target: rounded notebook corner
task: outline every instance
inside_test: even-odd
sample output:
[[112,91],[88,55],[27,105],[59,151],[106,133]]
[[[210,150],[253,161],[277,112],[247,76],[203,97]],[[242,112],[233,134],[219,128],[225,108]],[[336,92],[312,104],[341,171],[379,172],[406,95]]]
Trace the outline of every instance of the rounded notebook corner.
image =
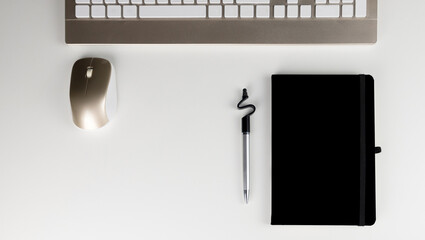
[[374,81],[374,77],[373,76],[369,74],[365,74],[366,79],[371,80],[369,81]]
[[376,218],[374,218],[371,222],[367,223],[367,226],[374,226],[376,222]]

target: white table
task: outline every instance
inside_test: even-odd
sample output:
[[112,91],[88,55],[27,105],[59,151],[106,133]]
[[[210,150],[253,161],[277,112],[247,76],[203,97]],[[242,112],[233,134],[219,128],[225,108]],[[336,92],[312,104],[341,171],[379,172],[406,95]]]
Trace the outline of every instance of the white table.
[[[393,0],[379,1],[379,39],[377,45],[284,45],[278,46],[256,45],[157,45],[69,46],[64,43],[64,0],[39,0],[35,1],[5,1],[0,9],[0,239],[8,240],[145,239],[293,239],[346,239],[422,239],[425,235],[425,147],[425,90],[424,71],[425,61],[424,0],[402,1]],[[372,227],[332,227],[270,226],[270,75],[274,73],[368,73],[376,78],[376,144],[383,147],[383,153],[377,156],[377,223]],[[86,132],[75,127],[72,122],[68,92],[71,68],[76,59],[88,56],[107,58],[114,64],[117,72],[119,107],[116,117],[108,126],[98,131]],[[258,107],[252,118],[251,159],[252,190],[249,205],[243,204],[240,118],[244,113],[235,109],[243,87],[248,88],[251,102]]]

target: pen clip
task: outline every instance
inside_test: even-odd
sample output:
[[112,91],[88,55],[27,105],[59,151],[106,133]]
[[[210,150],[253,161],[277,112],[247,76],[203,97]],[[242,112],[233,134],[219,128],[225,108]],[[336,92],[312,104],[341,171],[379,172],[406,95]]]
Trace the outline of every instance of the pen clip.
[[247,91],[247,90],[245,87],[243,90],[242,99],[237,105],[238,109],[239,109],[251,108],[253,110],[244,116],[248,116],[252,115],[255,112],[256,108],[253,104],[249,104],[247,105],[241,106],[242,103],[249,98]]
[[246,114],[242,119],[242,131],[244,134],[250,132],[250,116],[255,112],[256,108],[253,104],[249,104],[242,106],[241,104],[246,100],[249,98],[246,87],[245,89],[244,87],[241,101],[237,104],[238,109],[252,108],[252,111]]

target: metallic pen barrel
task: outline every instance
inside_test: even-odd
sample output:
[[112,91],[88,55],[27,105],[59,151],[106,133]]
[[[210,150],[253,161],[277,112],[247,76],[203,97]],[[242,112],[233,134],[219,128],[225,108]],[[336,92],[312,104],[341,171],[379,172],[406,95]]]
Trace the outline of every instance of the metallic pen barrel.
[[237,107],[240,109],[250,108],[253,110],[252,111],[244,116],[241,121],[243,137],[243,187],[244,197],[245,203],[248,203],[249,198],[250,186],[250,116],[254,113],[256,109],[254,105],[250,104],[243,106],[242,104],[248,97],[247,89],[243,89],[242,98],[242,100],[238,103]]
[[245,203],[248,203],[249,198],[250,182],[250,134],[248,133],[243,133],[243,183],[244,197]]

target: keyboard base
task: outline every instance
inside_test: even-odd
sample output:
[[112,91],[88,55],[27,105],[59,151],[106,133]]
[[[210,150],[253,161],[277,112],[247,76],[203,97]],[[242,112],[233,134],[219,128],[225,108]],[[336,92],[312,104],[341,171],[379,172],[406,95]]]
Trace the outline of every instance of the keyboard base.
[[323,19],[301,20],[258,20],[210,20],[203,19],[197,20],[143,20],[87,20],[67,19],[66,24],[66,43],[71,44],[316,44],[351,43],[375,43],[377,39],[377,19],[352,20],[336,19],[327,20]]

